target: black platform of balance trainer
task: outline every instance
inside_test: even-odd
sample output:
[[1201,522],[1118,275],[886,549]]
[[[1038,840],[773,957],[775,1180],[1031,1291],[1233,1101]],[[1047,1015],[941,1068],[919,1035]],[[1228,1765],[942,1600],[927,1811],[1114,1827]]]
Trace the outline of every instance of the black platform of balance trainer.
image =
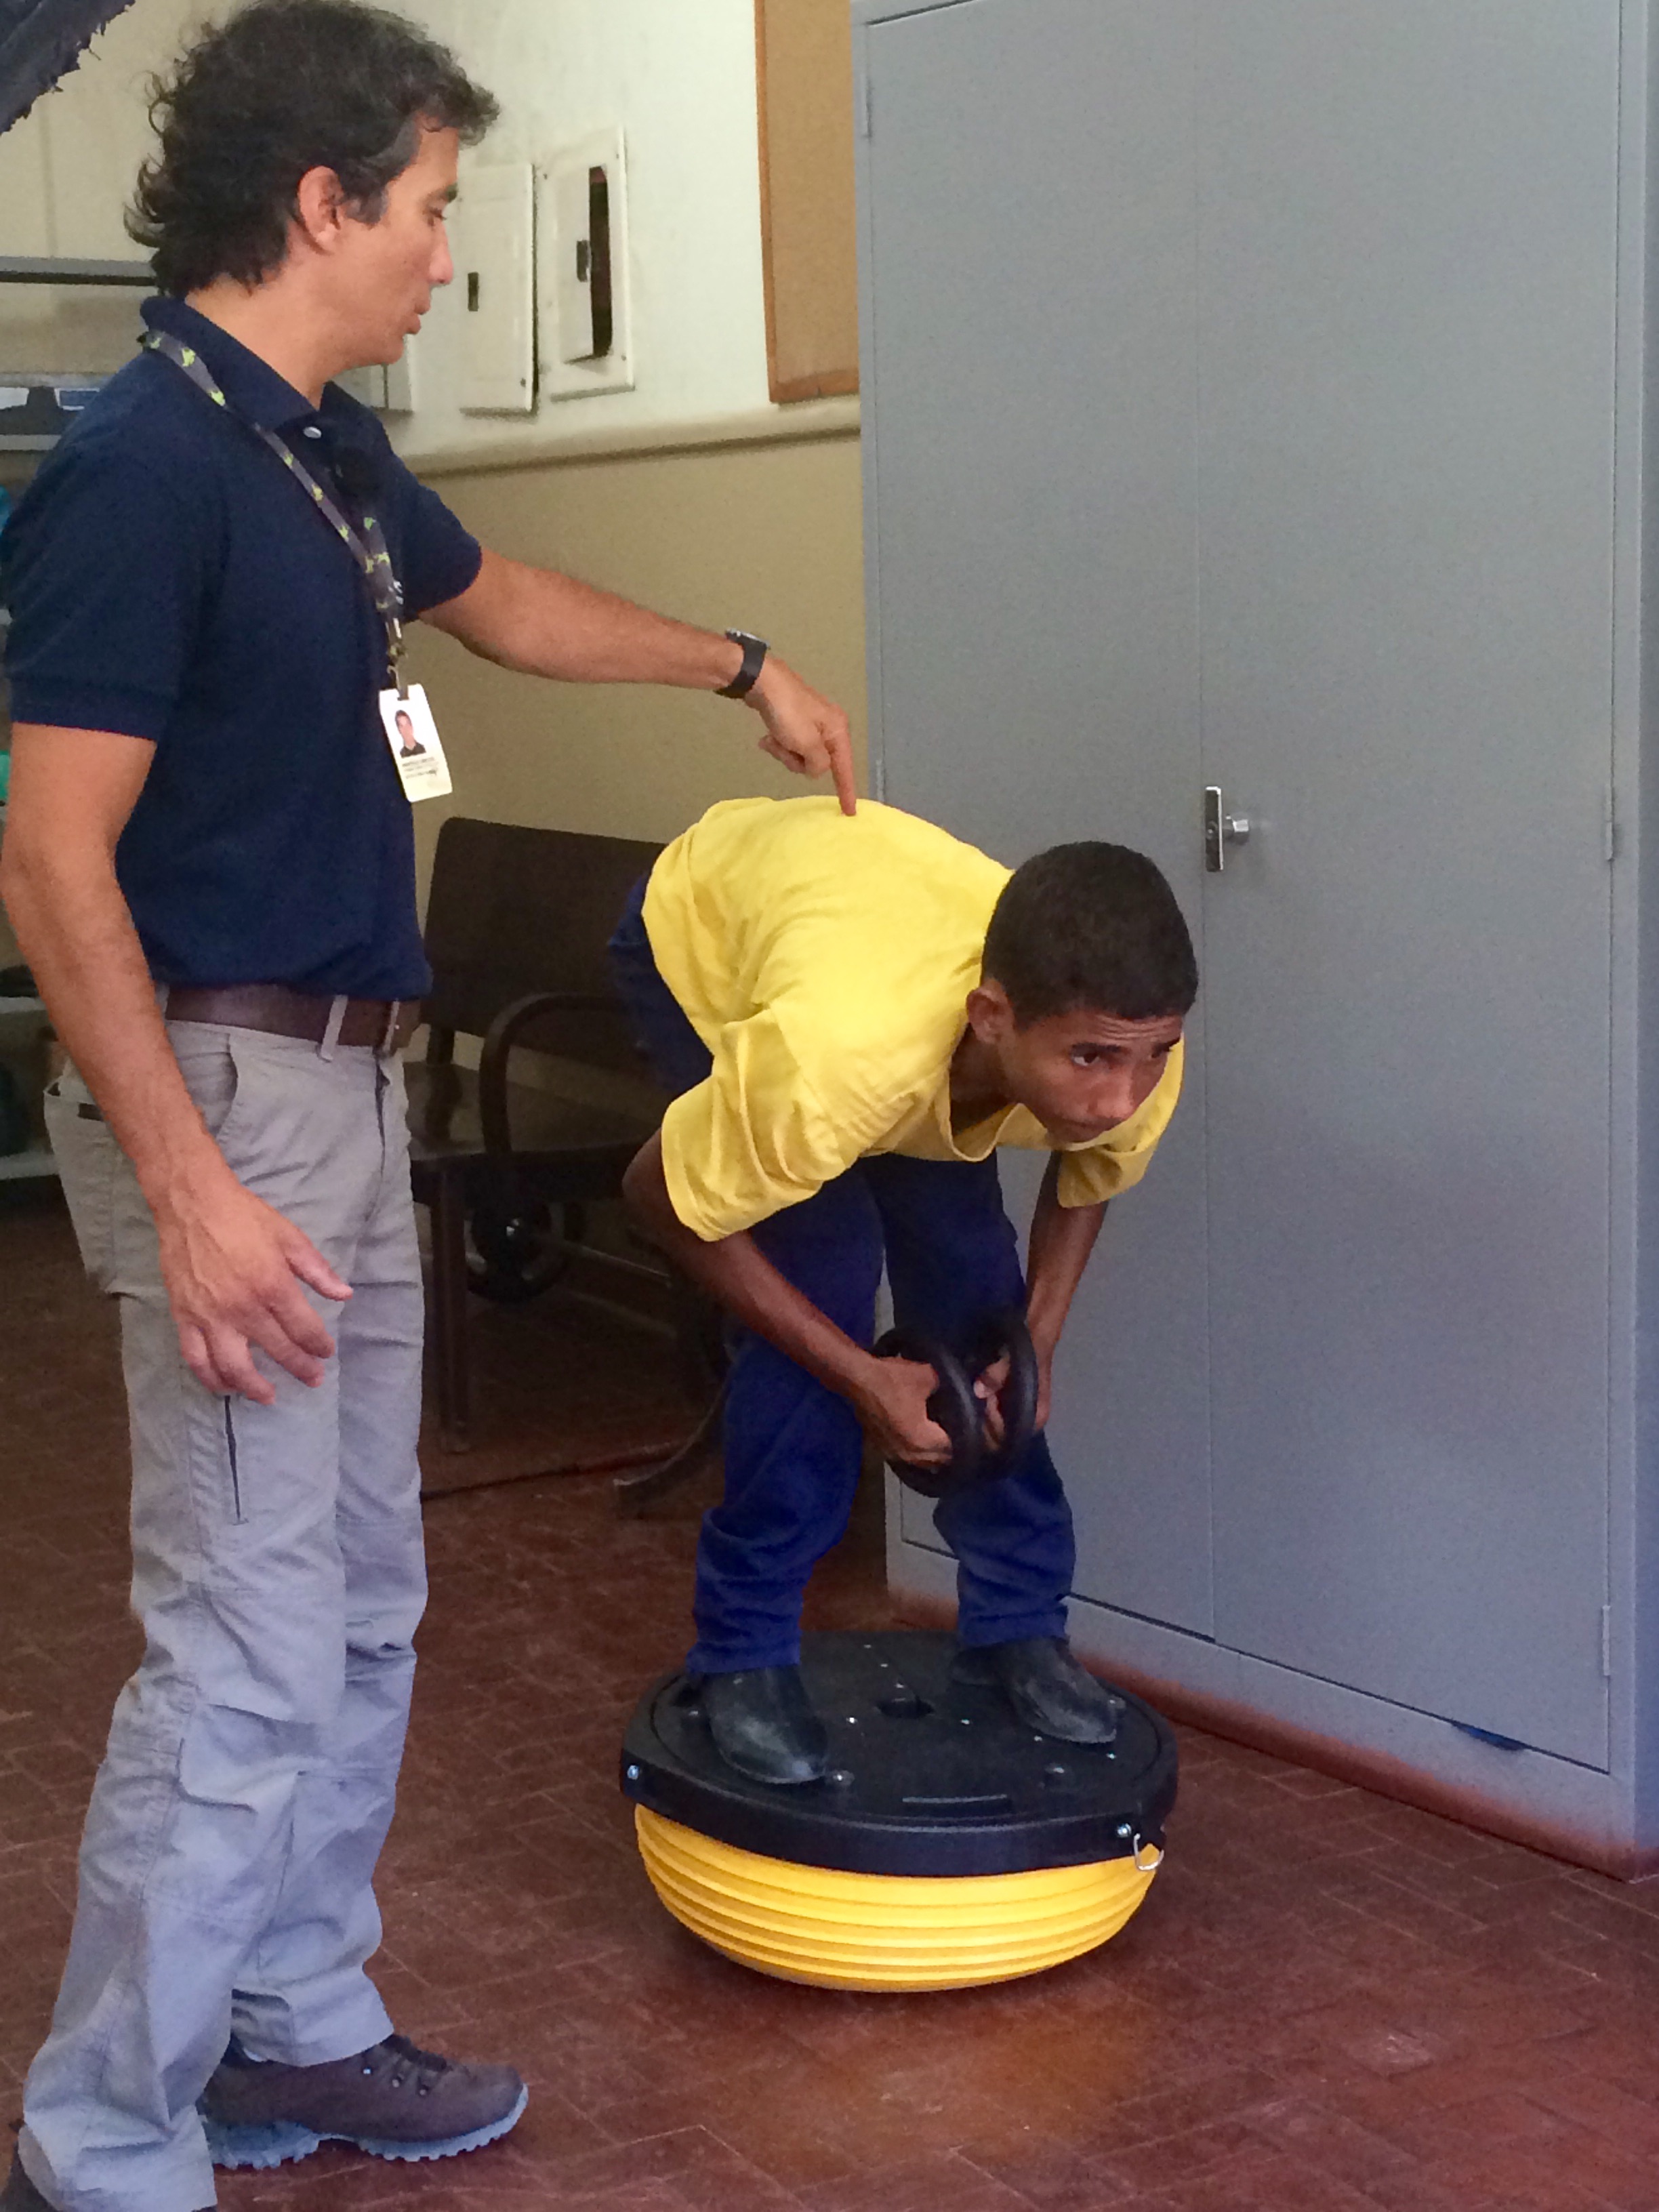
[[869,1988],[937,1988],[1033,1972],[1104,1942],[1139,1905],[1158,1864],[1177,1779],[1175,1739],[1160,1716],[1128,1694],[1112,1747],[1064,1745],[1019,1723],[1000,1692],[951,1681],[952,1637],[921,1632],[819,1633],[804,1639],[802,1668],[808,1690],[830,1734],[830,1770],[822,1782],[787,1790],[744,1779],[718,1757],[695,1694],[681,1674],[658,1682],[638,1707],[625,1738],[622,1784],[638,1808],[639,1841],[652,1879],[668,1910],[717,1948],[763,1970],[794,1978]]

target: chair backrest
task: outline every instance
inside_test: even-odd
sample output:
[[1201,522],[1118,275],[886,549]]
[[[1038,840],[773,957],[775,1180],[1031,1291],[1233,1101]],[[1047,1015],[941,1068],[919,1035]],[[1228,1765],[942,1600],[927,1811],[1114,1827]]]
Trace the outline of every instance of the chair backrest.
[[[424,941],[435,980],[425,1009],[433,1030],[483,1036],[502,1008],[532,992],[555,991],[615,996],[605,950],[633,885],[647,872],[663,848],[645,842],[452,817],[440,830],[428,903]],[[640,1066],[625,1024],[605,1016],[561,1015],[532,1025],[523,1035],[526,1045],[604,1067],[635,1070]]]

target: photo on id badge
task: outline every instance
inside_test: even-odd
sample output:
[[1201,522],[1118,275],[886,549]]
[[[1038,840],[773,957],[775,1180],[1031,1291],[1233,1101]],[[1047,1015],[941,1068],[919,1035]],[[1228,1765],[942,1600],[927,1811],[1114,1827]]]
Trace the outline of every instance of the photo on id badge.
[[411,801],[449,794],[453,787],[441,741],[422,685],[411,684],[405,694],[389,688],[378,695],[380,716],[405,793]]

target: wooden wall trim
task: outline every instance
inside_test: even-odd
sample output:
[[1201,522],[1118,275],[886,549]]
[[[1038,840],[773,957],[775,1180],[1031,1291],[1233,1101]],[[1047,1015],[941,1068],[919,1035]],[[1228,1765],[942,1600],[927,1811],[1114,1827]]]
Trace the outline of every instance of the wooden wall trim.
[[[859,389],[856,272],[854,207],[850,20],[847,0],[755,0],[756,70],[766,338],[769,396],[781,404],[854,393]],[[789,124],[787,141],[776,127],[781,113]]]

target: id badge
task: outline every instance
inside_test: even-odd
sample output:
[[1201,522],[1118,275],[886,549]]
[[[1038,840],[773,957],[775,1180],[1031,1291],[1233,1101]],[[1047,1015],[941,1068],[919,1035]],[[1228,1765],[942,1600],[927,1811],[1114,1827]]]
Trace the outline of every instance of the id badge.
[[380,714],[405,794],[411,802],[451,794],[453,785],[441,744],[422,685],[412,683],[404,695],[392,687],[380,692],[378,701]]

